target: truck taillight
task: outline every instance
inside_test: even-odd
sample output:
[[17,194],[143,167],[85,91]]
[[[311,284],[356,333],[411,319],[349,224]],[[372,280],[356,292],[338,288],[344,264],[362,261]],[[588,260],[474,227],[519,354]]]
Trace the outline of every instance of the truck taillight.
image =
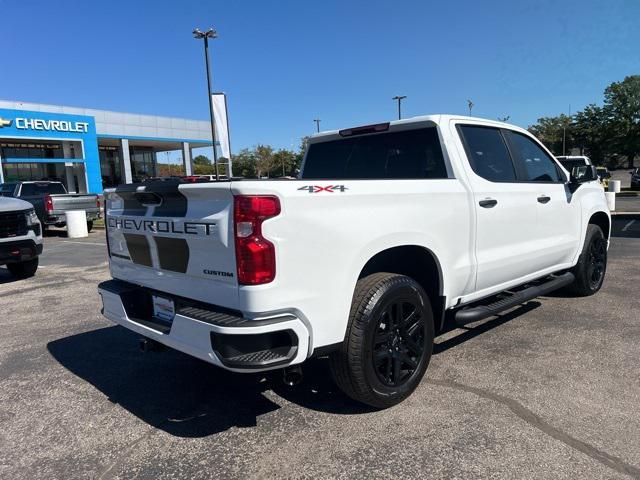
[[280,202],[276,196],[234,196],[234,216],[236,259],[238,279],[239,283],[245,285],[256,285],[268,283],[274,280],[276,271],[275,249],[273,244],[262,236],[262,224],[266,219],[277,216],[280,212]]
[[53,203],[52,199],[50,195],[46,195],[44,199],[45,209],[48,213],[49,212],[53,211]]

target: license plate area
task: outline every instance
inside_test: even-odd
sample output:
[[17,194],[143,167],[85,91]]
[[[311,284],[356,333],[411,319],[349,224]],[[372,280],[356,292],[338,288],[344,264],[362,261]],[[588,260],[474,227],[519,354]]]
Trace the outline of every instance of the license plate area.
[[153,317],[157,319],[170,325],[173,321],[175,314],[175,304],[173,300],[165,297],[151,294],[152,299]]

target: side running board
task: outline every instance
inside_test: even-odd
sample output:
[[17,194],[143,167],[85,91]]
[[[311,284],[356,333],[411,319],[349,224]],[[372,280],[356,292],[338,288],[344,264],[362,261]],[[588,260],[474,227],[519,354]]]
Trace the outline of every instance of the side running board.
[[542,283],[530,286],[519,291],[500,294],[501,297],[490,303],[468,307],[464,307],[456,312],[454,317],[455,323],[461,326],[487,318],[537,297],[571,284],[575,278],[572,273],[568,272],[561,275],[551,277]]

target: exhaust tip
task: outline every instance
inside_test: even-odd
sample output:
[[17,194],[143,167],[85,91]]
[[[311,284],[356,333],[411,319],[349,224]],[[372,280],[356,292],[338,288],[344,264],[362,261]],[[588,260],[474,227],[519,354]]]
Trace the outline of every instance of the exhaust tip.
[[291,387],[297,385],[301,383],[303,379],[303,375],[302,368],[299,366],[286,367],[288,368],[283,369],[283,380],[284,384]]

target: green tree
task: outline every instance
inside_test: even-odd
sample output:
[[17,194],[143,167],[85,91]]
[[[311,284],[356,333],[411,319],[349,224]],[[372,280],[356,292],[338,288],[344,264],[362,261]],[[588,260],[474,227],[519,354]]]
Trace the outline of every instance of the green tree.
[[286,149],[280,149],[273,154],[273,166],[269,173],[269,176],[279,177],[280,176],[295,176],[300,163],[297,153]]
[[612,145],[616,152],[626,155],[629,169],[634,167],[634,158],[640,151],[640,75],[626,76],[623,81],[610,84],[604,91],[604,110],[609,122]]
[[610,127],[608,120],[603,108],[599,107],[594,104],[589,104],[581,111],[575,113],[572,129],[575,139],[576,146],[580,148],[582,154],[586,154],[595,164],[600,165],[604,164],[609,149],[608,134]]
[[213,165],[211,161],[207,156],[203,155],[198,155],[193,158],[193,173],[197,175],[208,175],[215,174],[215,170]]
[[[562,114],[555,117],[543,117],[538,119],[536,124],[529,126],[528,130],[533,134],[541,141],[556,155],[568,154],[573,146],[573,134],[571,117]],[[566,143],[563,150],[563,145],[566,136]]]
[[299,171],[304,154],[303,144],[298,152],[287,149],[280,149],[276,151],[270,145],[257,145],[250,149],[243,149],[236,154],[232,154],[232,166],[234,176],[249,178],[260,178],[265,177],[272,178],[276,178],[284,176],[296,176]]
[[[215,175],[215,166],[211,160],[207,156],[200,154],[193,158],[193,175]],[[227,176],[227,169],[228,161],[225,157],[221,157],[217,159],[218,167],[218,172],[220,176]]]
[[257,177],[256,165],[254,153],[246,148],[235,154],[232,155],[232,167],[234,175],[235,176],[247,178],[253,178]]
[[157,176],[162,177],[180,176],[184,175],[184,168],[182,164],[161,163],[159,161],[157,164]]
[[264,176],[268,176],[270,171],[274,168],[275,164],[274,155],[274,151],[273,147],[266,145],[257,145],[254,149],[254,155],[256,167],[257,174],[258,178],[262,178]]

